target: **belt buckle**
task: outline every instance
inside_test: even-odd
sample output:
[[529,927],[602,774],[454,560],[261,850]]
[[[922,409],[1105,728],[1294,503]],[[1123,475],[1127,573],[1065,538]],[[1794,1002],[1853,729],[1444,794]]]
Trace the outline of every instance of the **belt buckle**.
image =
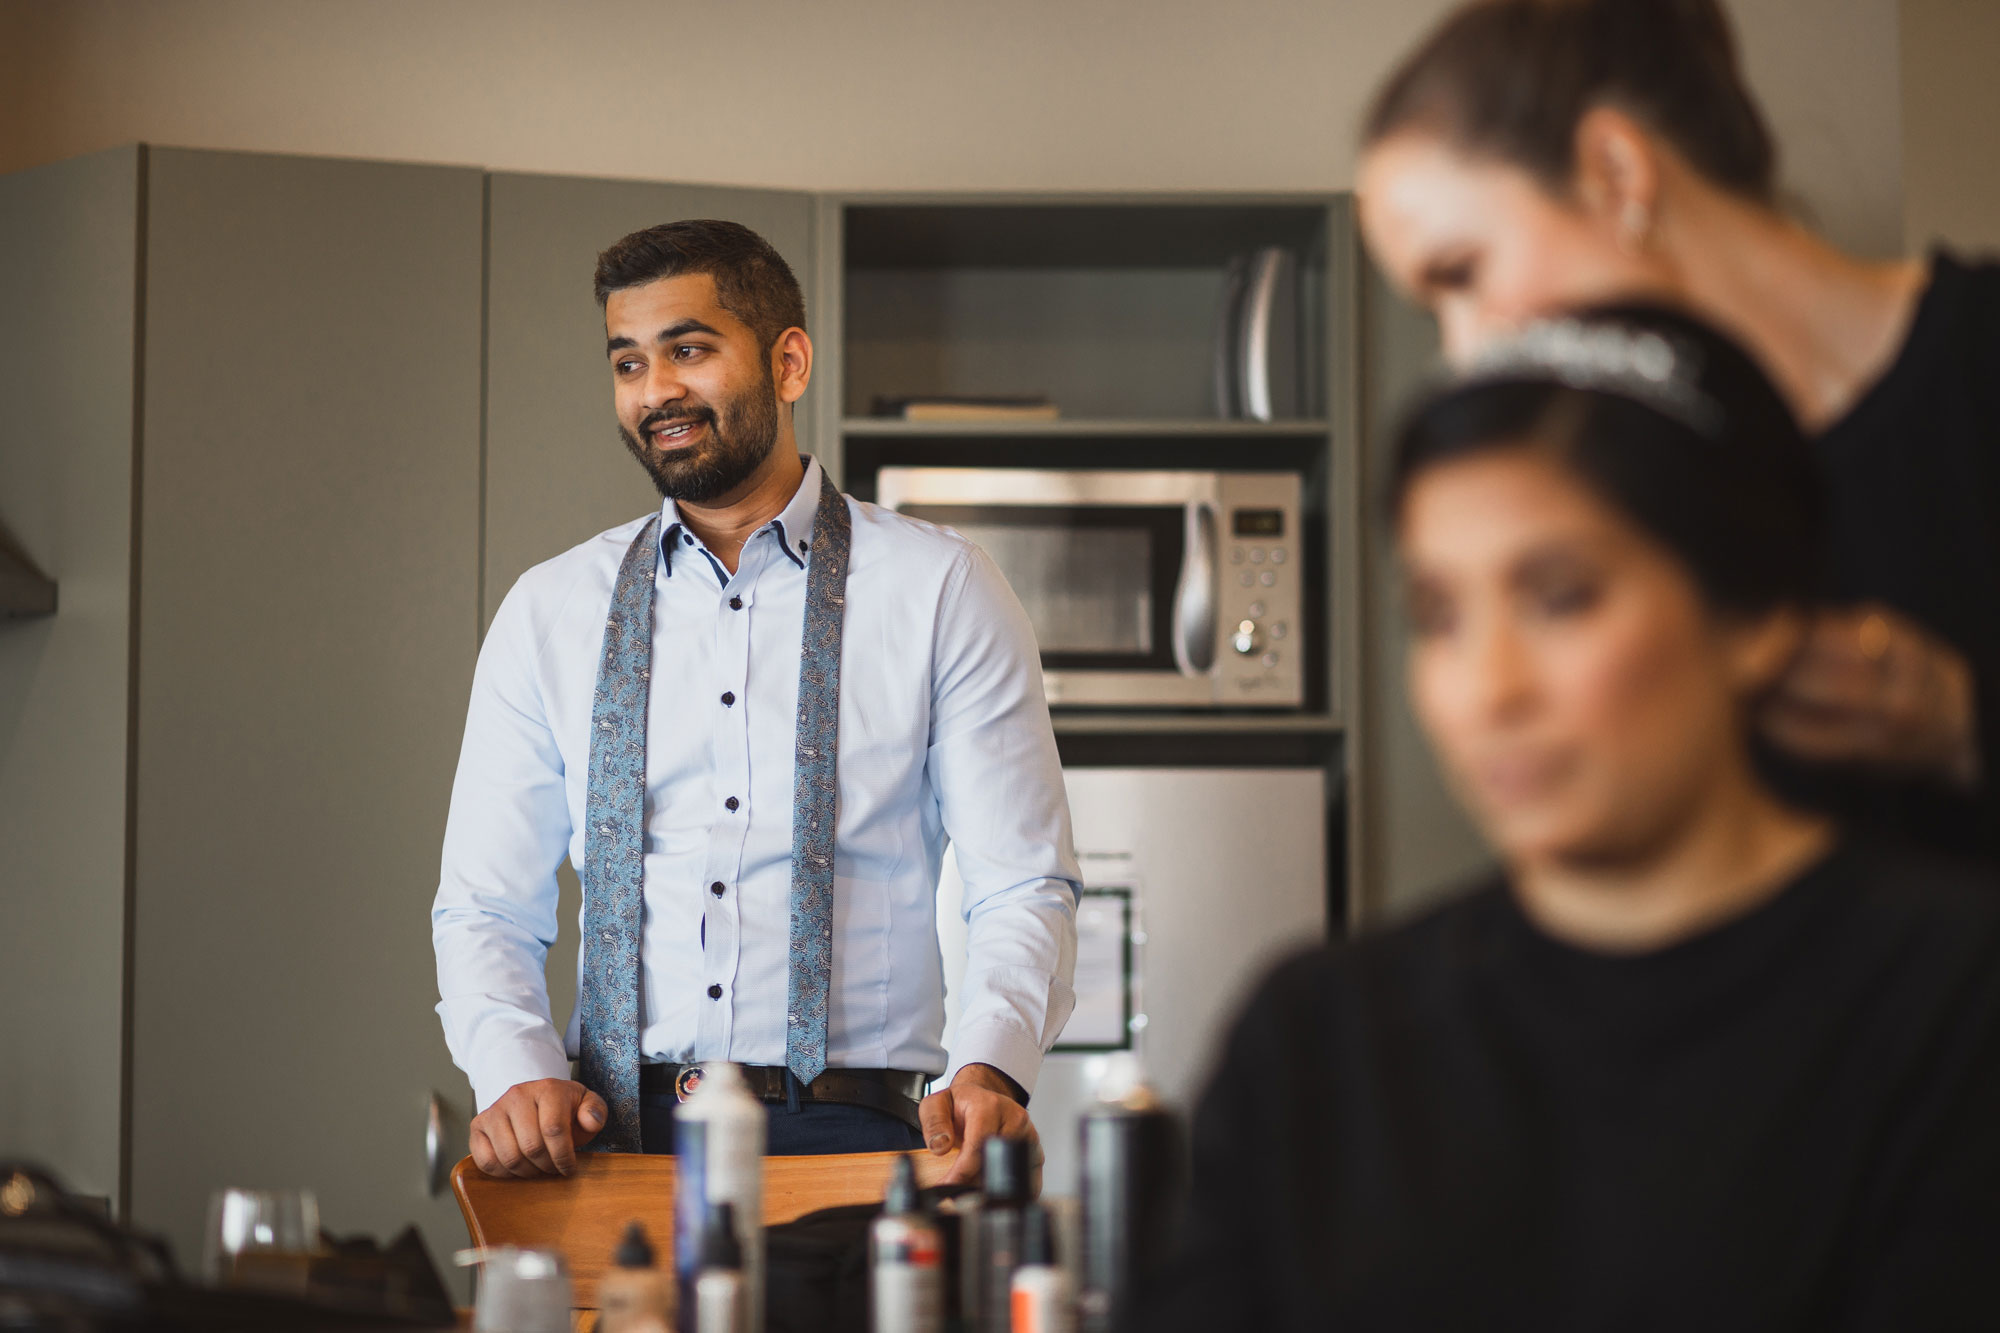
[[689,1065],[683,1067],[676,1075],[674,1083],[674,1092],[678,1102],[685,1103],[699,1086],[705,1074],[703,1067],[698,1065]]

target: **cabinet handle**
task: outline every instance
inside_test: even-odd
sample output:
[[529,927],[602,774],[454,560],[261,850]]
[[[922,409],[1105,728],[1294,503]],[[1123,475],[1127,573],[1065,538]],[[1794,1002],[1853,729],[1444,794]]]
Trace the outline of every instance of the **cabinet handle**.
[[439,1095],[432,1091],[428,1099],[425,1142],[426,1186],[429,1197],[437,1197],[443,1192],[449,1173],[445,1140],[445,1106]]

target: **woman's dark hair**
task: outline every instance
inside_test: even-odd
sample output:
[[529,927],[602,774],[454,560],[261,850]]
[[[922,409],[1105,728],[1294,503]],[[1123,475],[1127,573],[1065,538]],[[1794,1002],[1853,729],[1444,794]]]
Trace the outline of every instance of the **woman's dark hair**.
[[1431,467],[1481,453],[1519,447],[1549,456],[1681,560],[1712,610],[1753,616],[1785,606],[1809,606],[1818,598],[1824,561],[1820,476],[1810,445],[1780,394],[1748,355],[1721,334],[1683,314],[1645,305],[1622,305],[1585,312],[1529,330],[1520,343],[1504,346],[1448,387],[1421,400],[1400,427],[1387,499],[1394,519],[1416,480]]
[[1770,133],[1741,76],[1732,30],[1718,0],[1473,0],[1448,17],[1400,67],[1378,93],[1365,122],[1363,144],[1372,145],[1403,129],[1420,128],[1441,134],[1460,148],[1522,167],[1555,193],[1566,190],[1575,175],[1575,129],[1586,112],[1605,104],[1627,112],[1672,145],[1700,174],[1737,195],[1768,205],[1775,199],[1776,151]]
[[718,220],[685,220],[653,226],[624,236],[598,256],[594,279],[595,298],[603,306],[611,292],[664,278],[703,273],[713,277],[719,303],[754,332],[766,353],[787,329],[805,326],[805,307],[799,283],[786,261],[768,241],[741,223]]

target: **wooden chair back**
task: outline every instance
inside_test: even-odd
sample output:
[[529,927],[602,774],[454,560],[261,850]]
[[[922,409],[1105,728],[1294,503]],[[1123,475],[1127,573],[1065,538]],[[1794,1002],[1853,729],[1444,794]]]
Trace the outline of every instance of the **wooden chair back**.
[[[466,1157],[452,1171],[452,1187],[474,1246],[532,1247],[559,1250],[569,1268],[577,1308],[597,1309],[597,1285],[630,1221],[641,1222],[663,1266],[672,1264],[675,1164],[671,1155],[582,1153],[573,1176],[524,1179],[487,1177]],[[763,1189],[764,1225],[783,1223],[826,1207],[881,1201],[898,1152],[766,1157]],[[920,1187],[940,1184],[956,1160],[919,1151],[914,1160]]]

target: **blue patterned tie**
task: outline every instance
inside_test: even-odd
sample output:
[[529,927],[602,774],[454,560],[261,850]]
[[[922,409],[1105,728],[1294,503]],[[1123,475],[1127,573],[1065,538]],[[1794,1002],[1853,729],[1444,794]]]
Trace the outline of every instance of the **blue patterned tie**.
[[[641,1151],[638,1086],[647,723],[658,515],[647,521],[624,555],[613,592],[594,697],[586,798],[584,959],[580,1001],[579,1080],[608,1102],[610,1121],[590,1146],[599,1152]],[[851,529],[846,503],[823,472],[807,584],[798,697],[787,1016],[787,1066],[808,1083],[825,1069],[830,966],[841,636]]]

